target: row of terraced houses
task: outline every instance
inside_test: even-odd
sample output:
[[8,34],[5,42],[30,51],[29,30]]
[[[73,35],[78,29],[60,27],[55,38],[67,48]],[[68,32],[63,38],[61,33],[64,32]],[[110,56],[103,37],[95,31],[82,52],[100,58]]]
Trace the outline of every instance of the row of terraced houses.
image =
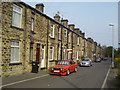
[[2,72],[3,76],[9,76],[19,74],[27,73],[31,72],[32,68],[32,62],[34,61],[39,62],[39,71],[45,69],[50,69],[48,68],[54,65],[56,60],[67,59],[71,59],[75,61],[76,62],[82,58],[83,57],[90,57],[93,61],[95,57],[101,57],[102,55],[102,49],[100,45],[91,38],[85,38],[85,33],[84,33],[78,28],[76,28],[74,24],[67,24],[69,23],[67,19],[61,19],[58,13],[52,18],[44,14],[44,5],[42,4],[38,4],[37,3],[36,8],[34,8],[27,4],[23,2],[2,2],[2,53]]

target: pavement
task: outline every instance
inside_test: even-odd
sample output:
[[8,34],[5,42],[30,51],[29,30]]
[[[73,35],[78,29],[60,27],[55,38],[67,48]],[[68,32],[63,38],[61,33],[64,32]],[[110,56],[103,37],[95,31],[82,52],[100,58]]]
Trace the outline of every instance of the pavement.
[[104,88],[118,88],[117,84],[118,86],[117,82],[116,77],[117,76],[114,70],[115,69],[110,69],[110,73],[109,74]]
[[27,80],[37,77],[47,75],[49,74],[49,70],[42,70],[37,73],[28,73],[17,75],[15,75],[7,77],[3,77],[2,80],[2,85],[6,85],[12,83],[19,82],[20,81]]
[[[3,88],[101,88],[103,86],[104,86],[103,88],[115,88],[117,87],[116,84],[114,69],[111,69],[110,66],[110,62],[108,61],[103,61],[100,63],[93,63],[93,66],[91,67],[78,67],[78,71],[76,73],[72,73],[68,76],[61,76],[53,75],[49,75],[49,71],[47,70],[42,70],[37,73],[28,73],[20,75],[12,76],[4,78],[3,76],[2,81]],[[108,76],[107,77],[108,70],[109,72]],[[105,80],[106,78],[106,82]]]

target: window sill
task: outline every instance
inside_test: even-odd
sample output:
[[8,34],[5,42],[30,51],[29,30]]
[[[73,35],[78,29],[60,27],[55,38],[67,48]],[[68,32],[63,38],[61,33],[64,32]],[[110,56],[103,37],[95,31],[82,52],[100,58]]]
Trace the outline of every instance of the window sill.
[[11,62],[9,65],[9,66],[18,65],[22,65],[22,62]]
[[33,31],[31,31],[32,34],[37,34]]
[[53,62],[57,60],[49,60],[49,62]]
[[58,41],[63,41],[60,39],[58,39]]
[[51,39],[56,39],[54,37],[50,36]]
[[11,28],[14,28],[21,31],[24,31],[24,29],[14,26],[11,26]]

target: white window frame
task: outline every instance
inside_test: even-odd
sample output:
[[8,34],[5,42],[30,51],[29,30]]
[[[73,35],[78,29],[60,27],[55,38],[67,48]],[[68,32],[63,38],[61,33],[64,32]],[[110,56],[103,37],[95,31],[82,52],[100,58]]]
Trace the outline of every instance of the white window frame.
[[79,51],[77,51],[76,54],[76,59],[79,60]]
[[71,33],[69,31],[68,36],[68,42],[71,42]]
[[[18,40],[11,40],[11,49],[14,48],[19,48],[19,55],[18,53],[19,57],[18,55],[18,60],[15,61],[14,59],[13,61],[11,57],[10,63],[17,63],[21,61],[19,61],[20,57],[20,41]],[[18,41],[19,43],[19,45],[18,46],[12,45],[12,41]],[[11,54],[12,54],[12,53],[11,52]]]
[[[45,59],[45,45],[42,46],[42,59]],[[44,47],[44,48],[43,47]],[[43,54],[44,53],[44,54]],[[44,56],[43,55],[44,55]]]
[[59,43],[59,49],[58,53],[59,51],[58,55],[58,59],[61,59],[61,43]]
[[[33,59],[33,44],[31,44],[30,43],[30,58],[29,56],[31,62]],[[32,45],[32,49],[31,46],[31,45]]]
[[80,37],[78,37],[77,40],[77,45],[80,45]]
[[31,21],[31,31],[34,31],[34,16],[35,16],[32,12]]
[[58,39],[61,40],[61,27],[59,27],[58,32]]
[[50,32],[50,37],[54,38],[55,26],[56,25],[51,24],[50,26],[50,30],[53,32]]
[[[51,55],[52,55],[52,59],[51,56],[50,56],[50,61],[51,60],[55,59],[54,58],[54,48],[55,47],[51,46],[50,45],[50,51],[53,50],[52,51],[52,53],[50,52],[50,55]],[[51,47],[53,48],[51,50]]]
[[[21,26],[22,22],[22,8],[20,6],[13,4],[13,14],[16,13],[20,14],[20,23],[19,24],[21,25],[18,26],[13,23],[14,21],[15,19],[16,21],[15,17],[14,19],[12,15],[12,26],[18,27],[21,28],[22,24]],[[14,10],[14,6],[20,8],[21,8],[21,12],[19,12],[16,10]]]
[[67,37],[67,31],[68,30],[64,29],[64,36]]

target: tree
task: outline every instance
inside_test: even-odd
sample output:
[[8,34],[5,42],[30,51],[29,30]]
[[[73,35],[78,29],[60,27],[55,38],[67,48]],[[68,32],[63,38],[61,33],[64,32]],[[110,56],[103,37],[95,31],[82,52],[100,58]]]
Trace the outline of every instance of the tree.
[[112,46],[109,46],[105,48],[105,57],[111,57],[112,59]]
[[116,57],[120,58],[120,48],[117,49],[119,50],[115,50],[115,57]]

